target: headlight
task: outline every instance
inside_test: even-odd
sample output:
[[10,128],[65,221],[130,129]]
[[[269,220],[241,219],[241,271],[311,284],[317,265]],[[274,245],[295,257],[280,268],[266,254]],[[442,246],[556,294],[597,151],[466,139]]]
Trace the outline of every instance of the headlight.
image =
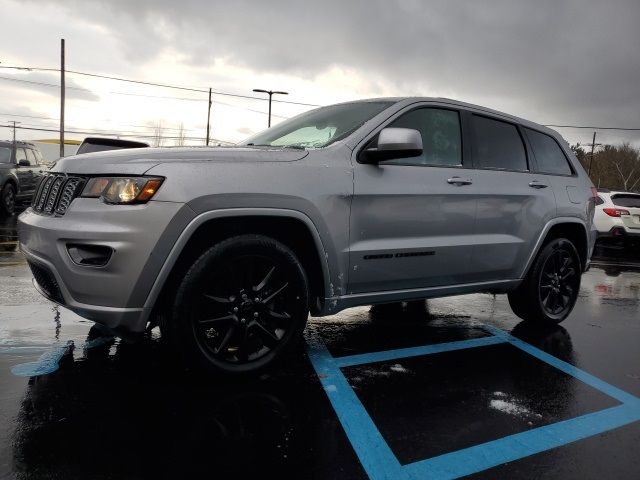
[[163,178],[151,177],[95,177],[89,179],[82,192],[81,197],[96,198],[101,197],[106,203],[117,204],[128,204],[145,203],[153,197],[163,182]]

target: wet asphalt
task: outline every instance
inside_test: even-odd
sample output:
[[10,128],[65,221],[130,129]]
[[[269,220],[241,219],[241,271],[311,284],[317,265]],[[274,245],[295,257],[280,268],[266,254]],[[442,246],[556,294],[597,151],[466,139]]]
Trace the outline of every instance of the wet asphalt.
[[[256,379],[237,381],[209,378],[185,370],[156,330],[136,344],[115,338],[69,311],[45,300],[32,288],[29,270],[16,247],[15,217],[0,220],[0,478],[120,479],[159,478],[384,478],[385,465],[372,439],[370,452],[361,436],[359,418],[369,419],[401,468],[479,445],[560,424],[562,433],[546,438],[539,454],[518,453],[519,460],[493,460],[494,467],[477,471],[467,465],[480,465],[490,457],[502,458],[499,451],[464,457],[466,472],[477,478],[640,478],[640,421],[627,421],[571,441],[572,423],[559,423],[613,409],[622,403],[609,394],[616,388],[640,398],[640,252],[600,249],[592,267],[583,277],[579,300],[571,316],[559,327],[531,328],[512,314],[504,295],[477,294],[430,300],[423,306],[403,305],[353,308],[331,317],[310,320],[304,345],[281,367]],[[416,347],[454,343],[469,340],[482,343],[477,347],[354,364],[339,369],[349,392],[311,364],[315,345],[324,345],[328,357],[339,358]],[[491,335],[492,326],[602,381],[607,387],[596,388],[507,342],[483,344]],[[563,446],[550,446],[567,432]]]

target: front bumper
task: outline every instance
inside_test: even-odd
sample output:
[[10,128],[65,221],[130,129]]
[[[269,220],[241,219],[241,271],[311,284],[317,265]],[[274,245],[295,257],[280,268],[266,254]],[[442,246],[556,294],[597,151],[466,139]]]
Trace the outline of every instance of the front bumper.
[[[51,300],[64,306],[84,317],[113,328],[122,328],[135,332],[144,331],[149,312],[143,306],[151,285],[139,285],[143,278],[146,283],[149,275],[143,275],[150,263],[162,263],[165,248],[157,248],[158,242],[168,225],[184,204],[152,201],[143,205],[107,205],[96,199],[76,198],[64,216],[47,216],[36,213],[30,208],[21,214],[18,221],[20,247],[34,274],[34,283],[39,292]],[[69,245],[98,245],[111,248],[113,253],[105,266],[78,265],[71,258],[67,249]]]

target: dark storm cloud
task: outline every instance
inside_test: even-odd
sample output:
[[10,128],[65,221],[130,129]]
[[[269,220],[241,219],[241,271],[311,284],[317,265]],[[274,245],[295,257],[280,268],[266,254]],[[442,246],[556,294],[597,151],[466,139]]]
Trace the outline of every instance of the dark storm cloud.
[[69,15],[102,25],[119,40],[128,59],[140,63],[171,47],[184,54],[193,65],[205,65],[221,58],[232,64],[248,67],[257,72],[276,72],[311,78],[334,65],[352,67],[363,75],[384,79],[400,94],[420,94],[426,91],[454,92],[458,98],[480,102],[540,121],[640,126],[640,1],[539,1],[535,2],[378,0],[304,2],[291,0],[213,2],[209,1],[94,0],[72,1],[56,2],[68,9]]

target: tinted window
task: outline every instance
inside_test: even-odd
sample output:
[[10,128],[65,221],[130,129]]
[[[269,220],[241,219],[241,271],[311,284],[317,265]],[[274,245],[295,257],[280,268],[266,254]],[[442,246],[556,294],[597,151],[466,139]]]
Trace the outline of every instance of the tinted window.
[[611,197],[614,205],[624,207],[636,208],[640,208],[640,195],[626,194],[622,195],[614,195]]
[[16,151],[16,163],[17,163],[21,160],[25,160],[27,159],[26,154],[24,148],[17,148]]
[[37,163],[35,155],[32,149],[25,149],[27,157],[31,165],[36,165]]
[[512,124],[484,117],[473,115],[474,155],[475,166],[481,168],[491,168],[524,171],[528,170],[525,148],[517,128]]
[[539,172],[543,173],[565,175],[571,175],[572,171],[565,156],[557,142],[551,137],[545,134],[528,129],[525,129],[528,137],[531,144]]
[[408,128],[417,130],[421,133],[423,145],[423,152],[421,156],[387,161],[387,163],[422,165],[458,166],[462,164],[462,151],[460,122],[458,112],[449,110],[430,108],[422,108],[406,113],[391,123],[388,127],[401,128]]
[[44,162],[44,160],[40,151],[38,150],[34,150],[35,157],[38,164],[43,164]]
[[605,202],[602,197],[598,196],[597,196],[595,201],[595,205],[601,205],[605,203]]
[[11,149],[8,147],[0,147],[0,163],[9,163],[11,159]]
[[114,145],[91,143],[83,143],[76,153],[76,154],[80,154],[114,150],[131,148],[132,147],[121,145]]

